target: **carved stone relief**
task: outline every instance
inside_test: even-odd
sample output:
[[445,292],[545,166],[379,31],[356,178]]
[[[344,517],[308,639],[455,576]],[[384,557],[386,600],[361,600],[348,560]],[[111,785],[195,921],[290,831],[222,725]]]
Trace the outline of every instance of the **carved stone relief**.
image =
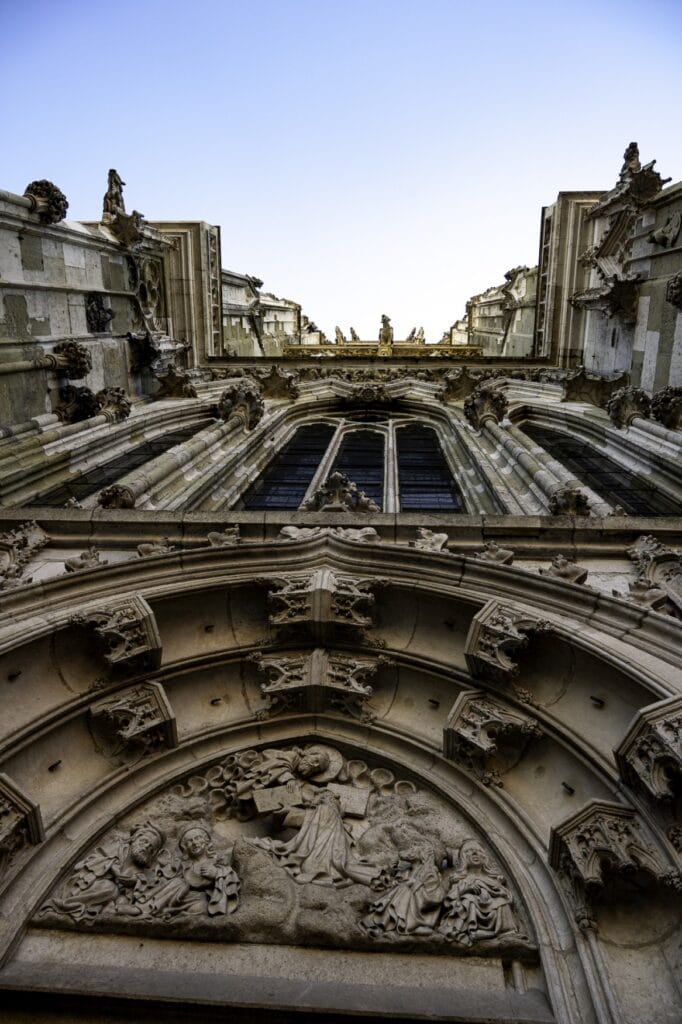
[[12,860],[26,847],[40,843],[44,837],[42,821],[39,807],[21,792],[7,775],[0,773],[0,884],[11,864]]
[[651,403],[652,417],[671,430],[682,430],[682,387],[667,386],[655,394]]
[[65,559],[64,565],[65,571],[71,573],[107,565],[108,561],[102,559],[100,553],[96,547],[92,545],[86,550],[82,552],[78,555]]
[[139,558],[161,557],[178,550],[177,546],[170,544],[169,538],[165,538],[161,541],[143,542],[137,546],[137,550]]
[[589,571],[572,560],[561,554],[557,554],[552,560],[551,565],[547,568],[540,568],[538,571],[540,575],[566,580],[568,582],[579,584],[585,583]]
[[637,713],[625,737],[616,750],[615,754],[623,780],[657,800],[669,802],[676,798],[675,784],[682,776],[682,697],[673,697],[648,706]]
[[207,535],[207,539],[210,546],[218,548],[227,547],[232,547],[238,545],[240,541],[240,528],[238,524],[233,527],[227,527],[221,531],[209,531]]
[[514,559],[514,554],[513,550],[501,547],[493,540],[485,542],[483,551],[476,552],[472,555],[476,559],[484,561],[494,562],[498,564],[511,565]]
[[296,373],[285,371],[274,365],[269,371],[260,370],[254,371],[254,375],[260,384],[262,397],[268,399],[288,398],[293,400],[299,396],[299,379]]
[[459,764],[478,778],[486,785],[502,786],[502,780],[496,767],[490,763],[498,749],[498,739],[503,738],[506,743],[512,741],[518,756],[522,753],[530,739],[542,736],[542,731],[538,724],[526,714],[490,696],[482,691],[465,691],[460,695],[450,711],[443,733],[443,749],[445,756]]
[[157,380],[159,384],[159,389],[154,397],[157,399],[180,398],[197,398],[197,392],[187,372],[177,369],[171,365],[164,376],[157,376]]
[[589,373],[583,365],[576,370],[563,376],[561,380],[564,387],[564,393],[563,400],[569,402],[586,402],[601,407],[605,407],[608,400],[615,390],[627,385],[627,374],[623,372],[610,377],[602,377],[596,374]]
[[238,420],[245,430],[251,430],[255,428],[262,418],[264,411],[264,403],[261,397],[260,388],[255,382],[246,378],[235,378],[232,384],[222,394],[217,404],[218,413],[223,420],[227,421]]
[[385,584],[381,579],[363,580],[346,575],[336,574],[327,569],[319,569],[310,574],[283,579],[261,580],[265,585],[276,587],[268,595],[268,600],[273,610],[270,616],[270,622],[280,634],[309,636],[318,641],[324,641],[353,631],[357,637],[372,645],[380,645],[379,641],[372,641],[365,632],[372,624],[372,610],[375,600],[372,590]]
[[56,372],[63,373],[68,379],[83,379],[92,369],[92,359],[90,351],[79,343],[70,341],[63,341],[54,346],[52,354],[56,359]]
[[92,727],[98,739],[106,741],[107,753],[114,755],[124,752],[145,755],[166,747],[171,748],[177,746],[177,732],[174,714],[161,683],[148,682],[119,692],[90,705],[89,713]]
[[550,497],[549,508],[550,514],[557,516],[561,515],[578,516],[588,516],[590,512],[589,498],[575,485],[571,484],[566,484],[558,486]]
[[31,583],[31,577],[24,576],[24,571],[35,554],[48,543],[48,537],[35,521],[28,521],[0,535],[0,591],[8,590]]
[[330,474],[324,482],[299,508],[305,511],[381,512],[379,506],[361,490],[343,473],[337,471]]
[[90,630],[97,642],[103,658],[110,670],[130,674],[152,670],[160,666],[162,650],[161,640],[153,611],[145,599],[139,595],[133,595],[117,603],[72,616],[70,620],[70,625]]
[[100,294],[94,293],[86,296],[86,319],[88,331],[92,333],[101,333],[109,331],[109,326],[115,315],[111,309],[107,308],[104,304],[104,297]]
[[294,541],[301,542],[320,537],[335,536],[346,541],[358,543],[377,543],[381,541],[376,529],[369,527],[360,528],[328,527],[306,527],[286,526],[281,529],[277,539],[281,541]]
[[417,530],[417,539],[409,541],[409,546],[426,551],[447,553],[448,534],[444,532],[440,533],[436,533],[426,528],[419,527]]
[[681,271],[668,280],[666,287],[666,301],[678,309],[682,311],[682,273]]
[[651,232],[648,237],[649,242],[664,248],[673,248],[682,227],[682,213],[678,210],[667,217],[666,222],[662,227]]
[[[517,655],[528,646],[529,638],[536,633],[542,633],[550,629],[550,624],[545,620],[530,618],[527,613],[502,604],[495,600],[490,600],[473,618],[465,644],[464,651],[468,667],[474,677],[505,685],[509,684],[519,673]],[[519,698],[524,699],[521,691],[516,691]]]
[[550,865],[559,872],[565,883],[565,891],[573,906],[579,926],[584,930],[595,926],[589,909],[590,899],[603,888],[607,874],[629,874],[636,870],[642,870],[658,880],[679,889],[682,885],[679,872],[665,858],[631,808],[594,799],[551,831],[549,855]]
[[118,387],[107,387],[94,394],[88,387],[76,387],[72,385],[66,385],[60,392],[60,403],[55,407],[54,412],[64,424],[76,423],[102,414],[111,422],[118,422],[128,417],[131,410],[131,404],[124,390]]
[[410,780],[397,778],[391,769],[357,760],[322,742],[238,752],[157,795],[85,853],[37,914],[36,924],[49,927],[252,943],[298,944],[371,951],[412,950],[424,953],[536,957],[516,894],[489,850],[457,810]]
[[647,583],[651,587],[664,591],[669,603],[669,607],[678,617],[682,617],[682,553],[675,551],[651,535],[642,535],[627,552],[637,569],[637,579]]
[[374,717],[370,702],[373,691],[367,680],[375,675],[380,666],[392,663],[382,655],[376,658],[359,658],[318,648],[309,653],[270,656],[255,654],[252,659],[261,672],[268,674],[269,680],[261,685],[262,698],[268,701],[268,706],[257,714],[261,719],[282,713],[335,711],[366,722],[372,721]]
[[99,505],[104,508],[111,509],[131,509],[135,507],[136,499],[135,491],[125,485],[113,484],[99,492],[97,500]]
[[612,394],[607,403],[606,410],[613,423],[620,428],[627,428],[636,417],[648,418],[651,410],[651,401],[648,395],[641,388],[627,387],[619,389]]

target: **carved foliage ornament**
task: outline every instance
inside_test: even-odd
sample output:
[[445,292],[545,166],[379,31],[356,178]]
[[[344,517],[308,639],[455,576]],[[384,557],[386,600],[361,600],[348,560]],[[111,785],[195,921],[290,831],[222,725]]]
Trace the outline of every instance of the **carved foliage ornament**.
[[323,484],[300,506],[303,511],[381,512],[379,506],[350,480],[346,474],[337,471],[330,474]]
[[508,405],[507,398],[499,388],[499,381],[480,383],[476,388],[464,401],[464,414],[471,424],[477,429],[481,429],[485,424],[489,420],[499,424],[506,416]]
[[35,922],[42,926],[243,942],[315,946],[364,950],[402,950],[438,954],[476,953],[489,956],[532,955],[537,951],[526,935],[513,889],[466,820],[451,806],[385,767],[346,758],[337,748],[315,741],[305,745],[241,750],[147,802],[133,820],[108,833],[75,864],[70,874],[39,912]]
[[535,721],[525,714],[480,691],[466,691],[460,695],[450,711],[443,733],[443,749],[445,756],[460,764],[481,780],[484,785],[503,785],[498,773],[488,762],[497,751],[498,738],[512,739],[518,751],[522,751],[530,739],[542,735],[542,731]]
[[65,218],[69,204],[63,192],[47,179],[41,179],[32,182],[26,186],[24,195],[32,200],[34,209],[38,214],[41,223],[48,225],[58,223]]
[[56,358],[56,372],[61,372],[70,379],[82,379],[92,370],[92,358],[88,349],[78,343],[70,341],[66,341],[55,345],[52,353]]
[[23,576],[24,571],[35,554],[48,543],[48,537],[35,521],[25,522],[14,528],[0,535],[0,591],[8,590],[31,582],[31,578]]
[[361,543],[377,543],[381,541],[376,529],[369,527],[358,528],[346,527],[306,527],[286,526],[281,529],[277,539],[279,541],[305,542],[314,539],[326,537],[336,537],[348,542]]
[[338,575],[327,569],[320,569],[310,574],[280,580],[262,581],[270,586],[275,585],[276,589],[269,591],[268,600],[273,610],[270,616],[270,623],[280,632],[303,632],[319,640],[352,630],[359,631],[364,637],[364,630],[372,625],[371,612],[375,599],[371,589],[384,584],[382,579],[364,580],[344,575]]
[[23,794],[7,775],[0,773],[0,883],[15,856],[28,846],[40,843],[45,837],[39,807]]
[[245,430],[251,430],[255,428],[262,418],[264,411],[264,403],[261,397],[260,388],[256,383],[245,378],[237,378],[222,394],[217,404],[218,413],[224,421],[239,421]]
[[682,554],[667,546],[652,535],[642,535],[627,552],[629,557],[636,563],[638,580],[647,582],[652,587],[662,590],[678,615],[682,617]]
[[124,390],[117,387],[107,387],[94,394],[89,388],[68,385],[61,390],[60,396],[61,400],[54,410],[55,413],[63,423],[68,424],[76,423],[100,415],[105,416],[109,422],[118,422],[128,417],[131,410],[131,404]]
[[636,417],[648,418],[651,410],[651,401],[648,395],[641,388],[627,387],[616,390],[609,399],[606,408],[609,416],[614,424],[619,428],[627,428]]
[[568,483],[557,487],[550,497],[549,510],[552,515],[586,516],[590,514],[589,498],[576,485]]
[[682,387],[667,386],[655,394],[651,403],[651,411],[654,418],[669,429],[678,431],[682,429]]
[[668,280],[666,287],[666,300],[678,309],[682,311],[682,270]]

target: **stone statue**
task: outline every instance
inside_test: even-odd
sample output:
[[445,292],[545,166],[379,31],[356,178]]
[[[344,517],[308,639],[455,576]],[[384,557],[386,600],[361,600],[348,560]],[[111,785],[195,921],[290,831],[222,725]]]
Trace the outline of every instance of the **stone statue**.
[[66,572],[75,572],[108,564],[106,560],[102,560],[99,552],[92,544],[87,550],[76,556],[65,559],[64,565]]
[[387,933],[396,932],[400,934],[431,935],[437,924],[443,899],[445,895],[441,875],[436,865],[433,846],[429,842],[418,841],[412,846],[401,852],[401,859],[392,872],[392,883],[384,893],[370,905],[369,912],[360,922],[361,926],[372,937],[379,937]]
[[335,340],[337,344],[346,344],[347,340],[339,326],[335,326]]
[[350,338],[352,342],[358,342],[361,340],[353,327],[351,327],[350,330]]
[[211,916],[232,913],[236,910],[239,902],[240,881],[236,873],[223,856],[216,854],[213,848],[211,834],[205,826],[197,823],[189,826],[179,835],[178,842],[181,859],[174,875],[155,889],[146,901],[151,914],[159,913],[166,918],[181,914],[198,915],[205,913]]
[[133,827],[128,835],[111,844],[99,848],[75,866],[74,872],[67,883],[65,897],[50,901],[43,910],[53,910],[77,920],[92,919],[110,906],[115,913],[130,916],[138,916],[143,913],[140,901],[142,895],[170,870],[168,852],[165,858],[159,857],[165,842],[164,834],[148,821]]
[[425,344],[425,332],[423,326],[420,326],[416,332],[415,339],[414,339],[417,344]]
[[450,877],[448,890],[443,903],[443,914],[438,929],[448,940],[469,947],[479,940],[499,938],[503,934],[519,933],[512,909],[513,898],[504,878],[495,872],[482,848],[475,840],[467,840],[462,845],[459,852],[460,868]]
[[378,873],[378,867],[368,862],[363,862],[354,855],[352,840],[344,825],[338,798],[335,793],[327,788],[314,794],[310,807],[306,810],[300,830],[288,843],[268,838],[254,840],[254,844],[270,853],[295,881],[301,884],[310,883],[326,886],[346,886],[352,882],[368,884]]
[[125,205],[123,197],[123,187],[125,183],[115,169],[110,169],[108,173],[108,185],[103,201],[103,222],[112,219],[118,214],[125,214]]
[[559,553],[552,560],[551,565],[547,568],[541,568],[537,571],[542,575],[562,579],[572,583],[581,584],[585,582],[589,571],[574,561]]
[[381,328],[379,334],[379,345],[381,346],[392,347],[394,334],[390,319],[387,315],[382,314],[381,319]]

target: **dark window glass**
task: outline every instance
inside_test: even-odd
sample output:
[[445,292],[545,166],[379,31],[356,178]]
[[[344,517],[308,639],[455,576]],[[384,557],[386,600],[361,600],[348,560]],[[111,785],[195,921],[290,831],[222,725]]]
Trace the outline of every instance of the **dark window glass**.
[[627,514],[644,516],[679,515],[681,511],[679,504],[663,494],[644,477],[622,466],[596,448],[577,437],[534,424],[524,424],[523,431],[579,479],[601,497],[612,504],[620,504]]
[[293,510],[299,507],[333,436],[335,428],[322,422],[301,427],[290,441],[274,458],[261,476],[247,491],[241,503],[245,509]]
[[436,434],[432,429],[418,424],[398,429],[397,434],[399,491],[401,511],[434,511],[465,512],[462,496],[450,473]]
[[375,431],[358,429],[348,433],[344,436],[336,459],[332,471],[341,471],[381,508],[383,504],[384,456],[385,436]]
[[205,419],[162,434],[147,440],[112,459],[83,472],[78,476],[46,492],[26,504],[36,506],[61,507],[71,498],[75,498],[79,501],[119,480],[126,475],[178,444],[188,439],[212,423],[214,419]]

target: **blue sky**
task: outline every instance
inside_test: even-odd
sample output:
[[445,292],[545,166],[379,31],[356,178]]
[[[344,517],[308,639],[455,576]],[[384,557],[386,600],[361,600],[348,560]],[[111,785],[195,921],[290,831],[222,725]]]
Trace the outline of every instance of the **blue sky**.
[[73,220],[99,217],[108,167],[115,166],[127,183],[126,202],[151,219],[202,219],[222,225],[223,266],[264,278],[266,289],[296,300],[329,333],[352,324],[363,337],[375,337],[383,311],[392,316],[397,337],[422,324],[433,341],[463,312],[467,297],[500,281],[511,266],[536,263],[540,210],[562,190],[612,187],[628,141],[639,140],[642,160],[657,159],[661,174],[682,179],[682,3],[677,0],[464,3],[459,0],[260,0],[254,3],[208,0],[120,0],[114,3],[77,0],[0,0],[0,78],[4,151],[0,187],[20,193],[33,178],[48,177],[66,191]]

